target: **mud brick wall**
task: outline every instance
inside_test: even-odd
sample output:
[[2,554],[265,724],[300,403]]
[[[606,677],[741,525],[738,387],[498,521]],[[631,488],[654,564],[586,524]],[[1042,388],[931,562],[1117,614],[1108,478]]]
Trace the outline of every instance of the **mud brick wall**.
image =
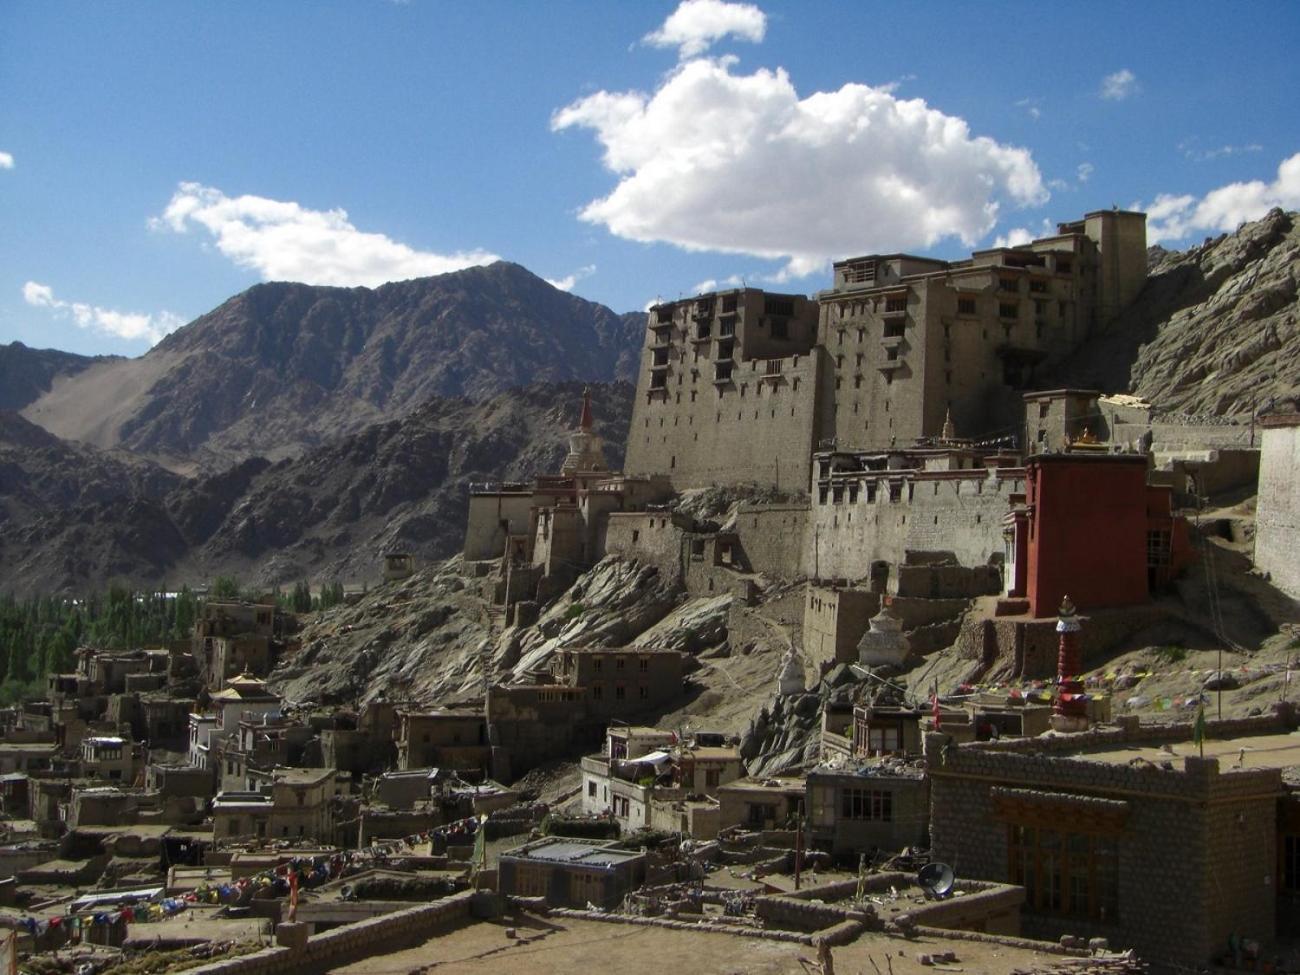
[[418,944],[443,928],[466,922],[470,917],[474,892],[465,891],[431,904],[422,905],[350,924],[311,937],[302,951],[281,947],[271,947],[251,954],[212,963],[190,970],[193,975],[307,975],[325,970],[329,966],[343,964]]

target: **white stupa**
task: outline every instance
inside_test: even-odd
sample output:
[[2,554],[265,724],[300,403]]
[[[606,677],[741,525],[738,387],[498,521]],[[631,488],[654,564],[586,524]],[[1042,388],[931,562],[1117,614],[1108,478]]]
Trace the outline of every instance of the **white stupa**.
[[794,649],[790,648],[783,658],[782,665],[778,675],[778,693],[782,696],[788,696],[801,694],[805,692],[804,673],[804,667]]
[[870,667],[887,666],[901,666],[910,653],[910,642],[902,630],[902,622],[893,612],[889,604],[885,602],[877,614],[870,620],[869,629],[863,636],[858,645],[858,658],[861,665]]

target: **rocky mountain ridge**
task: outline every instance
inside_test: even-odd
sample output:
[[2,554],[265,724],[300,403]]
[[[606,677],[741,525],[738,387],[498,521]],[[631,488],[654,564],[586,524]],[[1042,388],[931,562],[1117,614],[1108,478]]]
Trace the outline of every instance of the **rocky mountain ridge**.
[[23,405],[26,418],[61,437],[105,448],[122,447],[181,471],[219,470],[257,455],[280,461],[375,423],[395,419],[435,397],[482,401],[506,390],[541,382],[633,379],[644,330],[644,314],[619,315],[600,305],[559,290],[517,264],[499,263],[372,288],[322,287],[288,283],[258,284],[175,332],[138,359],[103,360],[64,374],[41,395]]
[[119,357],[107,356],[90,357],[53,349],[34,349],[16,341],[6,345],[0,345],[0,410],[20,410],[49,391],[58,378],[73,376],[94,365],[117,361]]
[[[434,398],[401,419],[379,423],[279,463],[253,457],[210,477],[187,479],[122,451],[106,451],[60,440],[14,413],[0,414],[0,592],[34,593],[81,592],[117,581],[140,586],[202,584],[219,575],[233,575],[249,584],[269,586],[305,578],[361,582],[378,579],[383,549],[403,546],[425,562],[446,558],[462,545],[470,482],[524,478],[559,468],[578,414],[584,383],[538,383],[482,400]],[[631,386],[617,383],[592,385],[593,406],[611,466],[620,466],[630,416]]]

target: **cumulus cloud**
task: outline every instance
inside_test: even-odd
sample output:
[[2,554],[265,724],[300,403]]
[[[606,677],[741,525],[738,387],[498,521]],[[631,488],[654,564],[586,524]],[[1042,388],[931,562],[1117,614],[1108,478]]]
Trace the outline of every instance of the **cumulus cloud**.
[[132,341],[145,340],[152,345],[185,323],[180,316],[164,311],[156,315],[137,313],[127,313],[79,302],[71,302],[57,298],[50,286],[27,280],[22,289],[24,301],[31,306],[49,309],[61,317],[70,317],[78,327]]
[[742,287],[746,284],[740,274],[733,274],[723,279],[709,278],[694,284],[692,294],[704,294],[716,291]]
[[15,167],[15,161],[13,155],[8,152],[0,151],[0,169],[11,170]]
[[221,190],[192,182],[181,183],[161,216],[150,220],[151,228],[183,233],[195,226],[212,235],[218,250],[241,267],[256,271],[265,280],[288,280],[320,285],[375,286],[391,281],[444,273],[497,260],[497,256],[482,250],[444,254],[418,250],[378,233],[360,231],[351,224],[344,209],[314,210],[294,202],[249,195],[228,198]]
[[594,274],[596,270],[596,265],[592,264],[584,266],[561,278],[555,279],[546,278],[547,283],[559,290],[567,292],[571,291],[578,281]]
[[1103,77],[1100,94],[1103,99],[1120,101],[1126,99],[1137,91],[1137,76],[1130,70],[1125,68]]
[[688,250],[739,253],[786,261],[785,277],[800,277],[822,269],[829,258],[876,250],[929,247],[951,236],[970,246],[994,229],[1002,204],[1037,206],[1049,197],[1029,151],[972,134],[966,121],[930,107],[921,99],[899,99],[885,89],[858,84],[800,97],[784,69],[736,73],[734,58],[700,58],[680,63],[653,93],[598,91],[555,112],[552,129],[589,128],[602,146],[604,165],[620,178],[614,190],[582,208],[580,218],[630,240],[668,242]]
[[658,47],[678,47],[681,59],[690,58],[703,53],[713,44],[728,36],[756,43],[763,41],[766,29],[766,15],[754,4],[726,2],[722,0],[684,0],[657,30],[645,36],[642,42]]
[[1271,208],[1297,209],[1300,205],[1300,152],[1280,162],[1276,178],[1270,182],[1259,180],[1231,183],[1215,189],[1202,196],[1161,194],[1145,209],[1148,215],[1148,237],[1152,242],[1179,240],[1198,233],[1234,231],[1241,223],[1262,218]]
[[1078,165],[1076,172],[1077,179],[1079,183],[1087,183],[1095,169],[1094,165],[1089,162],[1084,162]]
[[1035,237],[1032,231],[1024,227],[1017,227],[1011,229],[1004,234],[996,237],[994,243],[994,247],[1015,247],[1030,243]]

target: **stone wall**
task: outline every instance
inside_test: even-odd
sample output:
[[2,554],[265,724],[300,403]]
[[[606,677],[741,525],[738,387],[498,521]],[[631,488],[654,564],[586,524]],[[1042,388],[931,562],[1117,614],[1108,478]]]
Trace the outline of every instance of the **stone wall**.
[[[735,363],[732,383],[714,383],[710,374],[682,367],[665,390],[651,391],[646,380],[638,383],[624,469],[631,475],[667,474],[675,489],[749,483],[775,486],[784,490],[807,490],[810,458],[823,426],[819,413],[828,360],[824,349],[814,349],[811,353],[776,359],[754,359]],[[700,363],[711,372],[712,364]]]
[[[1056,618],[1030,619],[1011,617],[989,618],[973,613],[962,620],[954,645],[960,658],[981,661],[986,668],[995,668],[1013,678],[1046,679],[1056,676],[1060,637],[1055,630]],[[1113,610],[1094,610],[1081,620],[1080,644],[1085,663],[1102,657],[1132,635],[1169,619],[1169,613],[1157,604]]]
[[[812,499],[809,529],[804,536],[803,572],[811,578],[857,580],[869,578],[873,562],[904,563],[909,551],[950,551],[961,566],[971,567],[989,564],[991,558],[1004,553],[1003,519],[1010,509],[1010,495],[1024,492],[1023,472],[1008,476],[986,477],[983,471],[954,473],[934,472],[902,477],[900,490],[891,492],[890,478],[880,477],[874,492],[868,491],[865,481],[852,501],[847,490],[837,503],[833,497]],[[897,591],[897,574],[890,570],[889,589]]]
[[809,523],[810,507],[804,504],[743,505],[739,507],[735,526],[744,560],[752,572],[759,573],[778,579],[790,579],[803,575],[801,553]]
[[463,550],[464,559],[468,562],[497,558],[504,554],[506,535],[501,522],[507,522],[509,534],[521,534],[528,531],[530,524],[530,510],[534,502],[532,492],[519,492],[470,495],[465,544]]
[[879,611],[880,595],[861,589],[845,589],[808,585],[804,614],[803,649],[807,661],[818,668],[827,669],[837,662],[857,663],[857,645],[868,628],[870,618]]
[[656,567],[662,579],[681,582],[684,570],[684,550],[685,526],[666,512],[611,513],[608,517],[605,546],[607,555],[617,555],[628,560],[633,560]]
[[193,975],[309,975],[325,969],[419,944],[443,928],[466,922],[471,918],[472,905],[476,897],[491,896],[465,891],[431,904],[424,904],[346,925],[312,936],[301,951],[285,947],[271,947],[251,954],[207,964],[190,970]]
[[1300,599],[1300,560],[1295,556],[1300,547],[1300,416],[1267,420],[1263,434],[1256,518],[1255,563],[1257,568],[1270,574],[1274,585],[1294,598]]

